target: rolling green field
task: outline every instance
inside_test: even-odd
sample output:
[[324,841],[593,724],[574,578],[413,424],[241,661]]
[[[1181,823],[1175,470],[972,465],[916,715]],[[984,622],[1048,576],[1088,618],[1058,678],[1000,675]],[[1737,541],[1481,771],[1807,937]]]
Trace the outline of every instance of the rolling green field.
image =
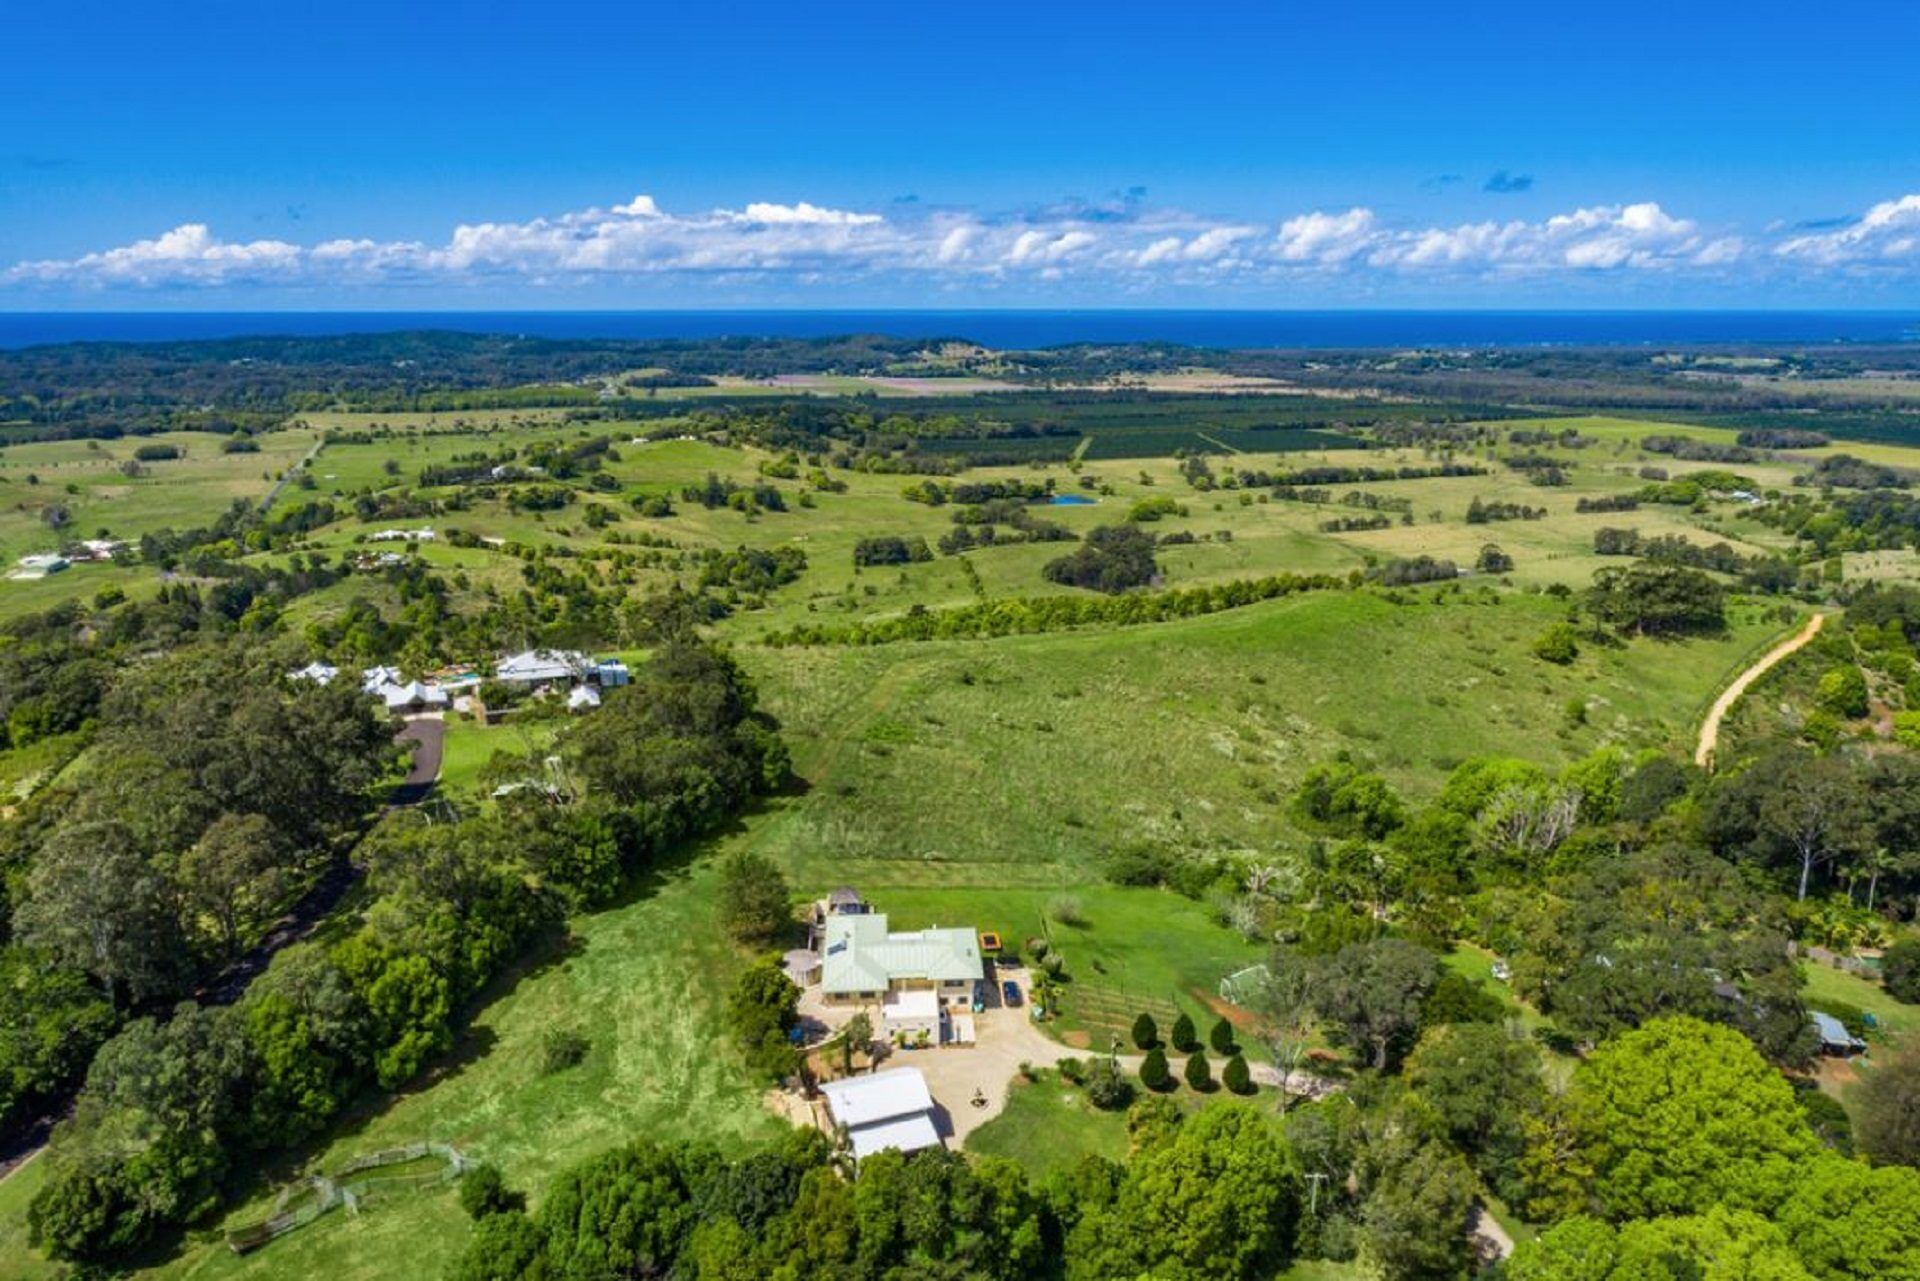
[[[468,1156],[497,1163],[511,1182],[536,1193],[555,1172],[592,1153],[642,1134],[662,1139],[700,1139],[733,1148],[776,1134],[778,1125],[733,1062],[720,1017],[720,1003],[743,959],[729,947],[713,913],[713,860],[696,855],[650,879],[623,904],[574,922],[570,946],[531,960],[503,983],[441,1067],[408,1091],[342,1123],[310,1150],[301,1170],[325,1171],[355,1156],[428,1137],[453,1144]],[[354,1279],[433,1274],[466,1237],[467,1221],[450,1192],[397,1198],[356,1217],[338,1211],[250,1256],[236,1258],[219,1233],[263,1217],[274,1183],[265,1180],[256,1192],[195,1238],[154,1275],[198,1278],[324,1276]],[[579,1030],[591,1044],[582,1064],[548,1076],[541,1072],[541,1039],[551,1029]],[[0,1235],[18,1220],[0,1213]],[[301,1172],[276,1170],[274,1181]]]
[[[1636,491],[1650,462],[1678,475],[1709,466],[1644,453],[1638,441],[1652,432],[1730,441],[1725,430],[1593,417],[1510,423],[1590,436],[1586,449],[1544,448],[1569,468],[1569,485],[1544,489],[1502,462],[1507,444],[1459,452],[1488,475],[1330,485],[1405,504],[1412,522],[1338,534],[1319,527],[1359,507],[1274,500],[1263,490],[1194,490],[1167,449],[1214,445],[1213,469],[1433,465],[1440,455],[1420,448],[1360,450],[1252,397],[1178,431],[1116,403],[1091,416],[1101,433],[1080,461],[971,469],[962,480],[1041,479],[1098,501],[1038,513],[1079,533],[1121,521],[1141,499],[1170,497],[1186,509],[1144,527],[1195,538],[1158,552],[1167,587],[1188,587],[1281,573],[1350,573],[1398,556],[1441,555],[1468,566],[1489,542],[1515,557],[1512,574],[1399,591],[1325,591],[1162,624],[967,641],[778,648],[762,643],[775,630],[1065,591],[1040,572],[1067,544],[1004,545],[887,569],[854,567],[854,543],[882,533],[938,540],[953,512],[904,499],[910,476],[838,471],[847,488],[799,499],[801,483],[780,480],[790,510],[748,516],[679,499],[710,473],[751,483],[776,456],[702,440],[620,441],[608,471],[619,487],[555,512],[516,512],[494,497],[431,518],[359,520],[350,510],[356,494],[411,486],[421,469],[467,454],[586,435],[554,411],[305,416],[302,428],[263,436],[260,454],[219,455],[214,436],[184,435],[188,456],[131,482],[117,470],[132,441],[14,446],[0,452],[0,555],[50,547],[41,507],[67,502],[80,537],[206,524],[235,496],[256,500],[328,430],[390,431],[369,443],[328,443],[310,463],[313,490],[289,490],[282,503],[331,497],[345,512],[294,550],[346,553],[377,528],[426,526],[568,551],[582,569],[605,563],[613,535],[669,540],[688,559],[642,570],[633,591],[690,579],[702,549],[799,547],[808,559],[802,575],[717,625],[781,726],[801,783],[604,910],[574,921],[572,942],[498,984],[448,1062],[400,1096],[369,1102],[288,1167],[262,1171],[220,1223],[200,1229],[157,1275],[206,1278],[324,1275],[347,1281],[433,1273],[468,1233],[450,1193],[425,1194],[352,1217],[338,1213],[246,1259],[229,1254],[219,1232],[260,1218],[279,1182],[385,1146],[435,1138],[491,1162],[536,1199],[557,1170],[636,1134],[741,1145],[777,1131],[726,1042],[719,1004],[745,958],[726,943],[712,907],[717,857],[737,848],[766,853],[806,895],[853,884],[903,927],[960,924],[1052,940],[1070,972],[1056,1029],[1071,1044],[1098,1045],[1143,1007],[1201,1011],[1219,978],[1263,955],[1197,901],[1105,882],[1111,853],[1142,844],[1175,854],[1255,853],[1278,862],[1302,854],[1306,838],[1284,817],[1288,795],[1310,767],[1345,751],[1416,801],[1430,798],[1460,760],[1499,753],[1558,767],[1607,744],[1688,752],[1702,712],[1737,671],[1792,626],[1775,602],[1736,602],[1723,636],[1588,646],[1566,667],[1532,658],[1530,643],[1569,608],[1543,588],[1584,586],[1600,564],[1592,533],[1607,525],[1731,542],[1748,554],[1789,545],[1734,504],[1579,514],[1580,497]],[[1084,1152],[1123,1153],[1124,1125],[1043,1076],[969,1145],[1046,1170]],[[494,752],[541,753],[554,724],[489,729],[456,720],[446,738],[442,790],[472,798]],[[524,584],[523,561],[497,546],[453,547],[443,539],[418,549],[426,563],[463,577],[454,598],[470,607]],[[111,585],[151,592],[156,570],[87,564],[35,584],[0,580],[0,614],[35,609]],[[0,1278],[53,1275],[23,1248],[23,1210],[42,1173],[33,1165],[0,1186]],[[395,606],[386,583],[361,574],[291,603],[293,630],[364,599]],[[0,756],[0,789],[18,789],[60,762],[60,743]],[[555,1027],[582,1030],[592,1047],[581,1065],[542,1075],[541,1037]],[[1546,508],[1544,519],[1467,524],[1473,499]],[[1803,462],[1738,467],[1761,487],[1787,488]],[[1493,989],[1484,953],[1459,951],[1447,963]],[[673,516],[642,519],[630,503],[644,494],[672,497]],[[1833,975],[1818,973],[1808,991],[1868,1005]],[[612,508],[612,524],[588,528],[586,503]],[[1314,1264],[1289,1275],[1346,1278],[1348,1269]]]
[[[378,432],[370,441],[335,440],[313,458],[310,489],[288,488],[283,504],[330,498],[344,514],[303,541],[307,550],[344,553],[380,527],[433,525],[486,539],[558,548],[590,562],[620,536],[664,540],[686,554],[741,546],[799,548],[809,561],[801,578],[723,624],[725,634],[744,639],[801,623],[853,621],[1012,596],[1060,592],[1039,571],[1064,549],[1058,544],[1003,545],[893,568],[856,570],[851,554],[858,539],[885,533],[932,543],[953,527],[952,510],[906,501],[900,494],[913,477],[840,471],[846,492],[815,492],[801,506],[802,483],[780,482],[789,510],[749,515],[679,501],[679,490],[714,474],[743,484],[758,481],[772,454],[695,440],[619,441],[607,472],[620,487],[553,512],[515,512],[499,497],[433,518],[357,520],[349,508],[357,494],[413,487],[423,469],[469,455],[607,433],[561,421],[558,411],[503,410],[437,414],[309,414],[298,429],[265,435],[260,454],[220,455],[215,437],[181,434],[189,455],[131,483],[116,470],[128,442],[65,442],[0,450],[0,553],[17,555],[58,545],[37,513],[52,500],[68,503],[74,533],[126,535],[211,522],[233,496],[263,497],[271,473],[304,456],[322,431]],[[1388,467],[1433,465],[1438,457],[1418,448],[1355,450],[1347,438],[1311,434],[1285,422],[1259,427],[1276,412],[1255,397],[1252,404],[1207,402],[1209,418],[1191,428],[1209,439],[1164,440],[1140,457],[1102,458],[971,469],[965,480],[1043,480],[1098,500],[1085,506],[1044,508],[1041,515],[1077,533],[1120,521],[1144,498],[1172,499],[1185,510],[1146,527],[1197,541],[1163,548],[1160,561],[1169,586],[1190,586],[1283,572],[1347,572],[1384,559],[1426,553],[1470,565],[1489,542],[1513,555],[1515,585],[1583,585],[1597,565],[1592,534],[1606,525],[1727,542],[1746,553],[1785,546],[1784,539],[1729,503],[1702,510],[1648,506],[1632,513],[1578,513],[1580,498],[1638,489],[1637,468],[1653,461],[1677,476],[1709,466],[1646,454],[1637,441],[1655,432],[1728,440],[1723,429],[1599,418],[1523,420],[1501,427],[1575,428],[1594,442],[1584,449],[1544,449],[1569,469],[1569,485],[1542,489],[1500,461],[1514,450],[1490,445],[1454,457],[1487,468],[1488,475],[1329,485],[1329,504],[1279,501],[1262,491],[1194,490],[1166,451],[1179,446],[1211,451],[1216,472],[1352,465]],[[0,610],[31,609],[113,585],[137,593],[156,582],[151,571],[86,564],[40,582],[0,582]],[[465,574],[470,591],[514,589],[520,563],[500,547],[455,548],[443,540],[419,549],[427,564]],[[1321,524],[1357,512],[1340,500],[1354,492],[1407,509],[1384,529],[1328,533]],[[1164,414],[1142,425],[1125,404],[1084,409],[1089,432],[1165,432]],[[294,620],[334,613],[378,586],[351,581],[294,603]],[[1468,525],[1464,516],[1473,499],[1545,509],[1543,519]],[[1779,462],[1740,469],[1762,487],[1788,487],[1804,462]],[[642,519],[629,504],[645,495],[667,495],[677,506],[669,518]],[[641,571],[639,586],[664,584],[690,571],[668,567]],[[589,502],[607,507],[613,522],[596,530],[582,519]],[[36,467],[43,483],[29,488],[23,478]]]
[[[63,535],[48,526],[41,516],[48,507],[62,505],[72,517],[64,536],[87,539],[103,536],[128,540],[164,528],[185,529],[211,523],[234,499],[261,500],[273,486],[273,479],[306,455],[319,440],[317,432],[292,428],[260,436],[258,453],[221,453],[222,436],[184,432],[109,441],[63,441],[12,445],[0,451],[0,563],[33,552],[57,550]],[[185,453],[181,459],[142,464],[146,474],[130,478],[120,471],[142,445],[173,445]],[[84,577],[86,591],[97,590],[103,566],[86,566],[45,581],[72,589]],[[23,584],[0,581],[0,590],[11,598]]]
[[[1698,713],[1752,651],[1784,628],[1745,609],[1725,638],[1592,649],[1564,669],[1525,656],[1527,643],[1564,611],[1548,597],[1469,591],[1397,606],[1373,594],[1309,595],[1151,628],[862,648],[740,650],[781,722],[811,787],[765,838],[811,882],[845,866],[872,883],[921,884],[943,875],[1016,886],[1070,883],[1111,849],[1142,840],[1177,849],[1262,849],[1300,839],[1282,820],[1283,798],[1306,769],[1345,748],[1415,795],[1428,795],[1453,765],[1474,754],[1515,754],[1558,765],[1606,744],[1679,747],[1690,738]],[[1584,700],[1585,724],[1570,724],[1567,702]]]

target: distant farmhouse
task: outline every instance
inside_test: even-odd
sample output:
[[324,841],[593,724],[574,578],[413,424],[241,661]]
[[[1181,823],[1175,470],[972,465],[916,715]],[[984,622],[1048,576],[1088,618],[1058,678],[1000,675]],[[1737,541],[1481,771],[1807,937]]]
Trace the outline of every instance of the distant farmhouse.
[[[575,651],[529,650],[502,658],[496,666],[496,678],[505,684],[538,692],[564,691],[569,711],[590,711],[600,706],[602,690],[628,685],[632,681],[628,667],[618,658],[594,659]],[[374,666],[357,674],[362,691],[379,699],[388,711],[397,715],[444,710],[454,703],[455,697],[476,691],[483,680],[477,672],[461,671],[435,678],[407,680],[396,666]],[[289,674],[289,678],[327,685],[340,676],[340,668],[317,660]]]
[[66,570],[70,563],[64,556],[49,553],[28,555],[19,558],[16,570],[11,573],[10,577],[20,580],[40,579],[52,574]]

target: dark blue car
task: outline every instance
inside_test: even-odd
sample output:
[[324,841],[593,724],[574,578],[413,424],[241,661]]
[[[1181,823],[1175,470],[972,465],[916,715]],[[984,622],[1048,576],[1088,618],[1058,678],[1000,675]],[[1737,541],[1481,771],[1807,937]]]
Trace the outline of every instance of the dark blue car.
[[1004,1004],[1009,1007],[1017,1007],[1021,1005],[1021,993],[1017,983],[1011,980],[1004,980],[1001,985]]

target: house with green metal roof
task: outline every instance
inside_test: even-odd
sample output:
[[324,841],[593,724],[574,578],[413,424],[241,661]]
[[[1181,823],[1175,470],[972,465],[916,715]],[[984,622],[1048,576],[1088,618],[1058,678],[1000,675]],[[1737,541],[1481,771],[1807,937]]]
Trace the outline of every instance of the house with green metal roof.
[[975,984],[984,974],[978,938],[971,929],[937,928],[908,932],[891,932],[885,913],[829,915],[825,920],[819,972],[823,996],[832,1003],[863,1003],[881,1000],[890,993],[930,989],[939,992],[943,1004],[970,1005]]

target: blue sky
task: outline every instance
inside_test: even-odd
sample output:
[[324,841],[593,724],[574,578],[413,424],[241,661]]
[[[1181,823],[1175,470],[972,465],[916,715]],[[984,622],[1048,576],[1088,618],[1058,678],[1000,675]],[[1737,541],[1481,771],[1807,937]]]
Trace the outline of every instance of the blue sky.
[[701,4],[112,4],[69,1],[13,9],[0,103],[0,308],[811,306],[1920,306],[1920,6],[1905,3],[1419,4]]

